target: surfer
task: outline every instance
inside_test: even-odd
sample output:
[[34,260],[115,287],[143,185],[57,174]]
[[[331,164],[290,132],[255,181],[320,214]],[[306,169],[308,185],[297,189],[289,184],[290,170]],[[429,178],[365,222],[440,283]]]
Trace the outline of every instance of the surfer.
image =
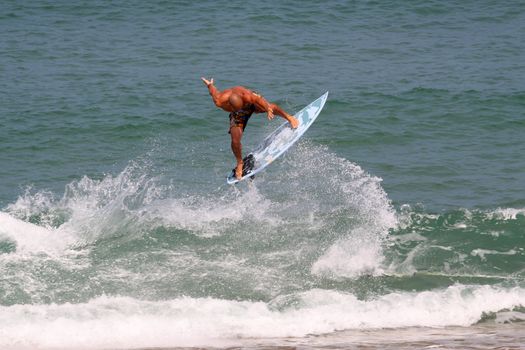
[[230,113],[229,117],[230,121],[229,132],[231,136],[231,147],[237,162],[235,170],[235,176],[238,180],[242,177],[243,165],[241,137],[248,121],[253,113],[266,113],[269,120],[273,119],[275,115],[279,115],[288,121],[293,129],[297,128],[299,124],[298,120],[287,113],[277,105],[269,102],[260,95],[242,86],[238,86],[220,91],[215,87],[213,77],[210,81],[202,77],[202,80],[208,88],[214,102],[216,106]]

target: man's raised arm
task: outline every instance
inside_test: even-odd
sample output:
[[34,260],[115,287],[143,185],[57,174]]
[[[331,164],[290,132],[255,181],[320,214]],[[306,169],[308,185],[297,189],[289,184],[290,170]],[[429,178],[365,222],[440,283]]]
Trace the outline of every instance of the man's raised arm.
[[267,112],[267,115],[269,120],[273,119],[275,115],[281,116],[288,121],[293,129],[297,128],[299,124],[298,120],[294,117],[285,112],[285,111],[276,104],[270,103],[260,95],[255,94],[253,102],[259,110]]
[[202,80],[208,88],[209,90],[209,92],[216,106],[217,105],[218,107],[218,97],[219,93],[218,89],[214,86],[214,79],[212,78],[209,80],[208,80],[203,77],[201,77]]
[[267,113],[269,121],[270,120],[274,118],[274,112],[271,104],[263,97],[259,95],[254,93],[253,103],[256,107],[257,110],[262,111]]

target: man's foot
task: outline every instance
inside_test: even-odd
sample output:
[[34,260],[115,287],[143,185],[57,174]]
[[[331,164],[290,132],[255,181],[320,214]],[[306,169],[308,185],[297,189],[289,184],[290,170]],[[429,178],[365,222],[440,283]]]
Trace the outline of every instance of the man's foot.
[[292,130],[293,129],[296,129],[299,125],[299,121],[294,117],[290,115],[288,120],[291,125]]
[[238,163],[235,169],[235,176],[237,180],[240,180],[242,178],[243,168],[243,162],[239,162],[241,163]]

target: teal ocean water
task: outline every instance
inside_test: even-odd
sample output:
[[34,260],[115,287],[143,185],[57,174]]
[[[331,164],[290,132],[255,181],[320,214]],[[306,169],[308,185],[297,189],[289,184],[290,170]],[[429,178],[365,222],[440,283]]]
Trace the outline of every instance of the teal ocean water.
[[[525,322],[525,4],[521,1],[332,1],[324,3],[305,1],[232,2],[220,1],[4,1],[0,5],[0,348],[30,349],[194,347],[405,348],[524,348]],[[253,182],[228,187],[224,179],[234,163],[228,131],[228,115],[214,106],[200,77],[214,77],[219,90],[236,85],[251,87],[292,114],[328,90],[330,94],[323,112],[301,141]],[[247,151],[283,122],[259,115],[251,119],[242,142]]]

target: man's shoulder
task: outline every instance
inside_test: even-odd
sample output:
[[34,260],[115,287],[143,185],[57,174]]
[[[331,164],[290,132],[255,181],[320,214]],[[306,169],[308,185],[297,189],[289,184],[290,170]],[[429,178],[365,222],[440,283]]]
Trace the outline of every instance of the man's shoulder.
[[255,95],[257,97],[262,97],[262,95],[256,91],[252,89],[248,88],[244,86],[237,86],[232,88],[232,91],[239,93],[241,93],[244,95],[254,96]]
[[244,86],[235,86],[231,88],[231,90],[236,91],[248,92],[252,92],[252,90]]

